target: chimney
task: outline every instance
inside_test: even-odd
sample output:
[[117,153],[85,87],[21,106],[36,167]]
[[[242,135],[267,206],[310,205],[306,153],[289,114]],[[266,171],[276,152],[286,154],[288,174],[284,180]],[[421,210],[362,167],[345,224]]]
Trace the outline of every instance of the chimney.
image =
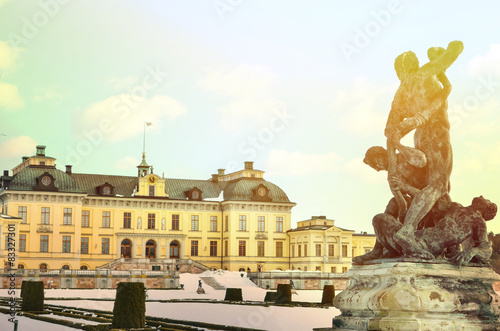
[[218,181],[218,177],[220,177],[216,174],[212,174],[212,182],[213,182],[217,183]]
[[24,162],[30,157],[26,156],[23,156],[22,158],[22,162]]
[[9,170],[4,170],[4,176],[9,176]]
[[42,145],[38,145],[37,147],[36,145],[36,155],[39,156],[45,156],[45,150],[46,146]]
[[69,175],[73,174],[72,173],[72,165],[66,165],[66,173]]
[[248,170],[252,170],[253,168],[253,163],[255,162],[251,161],[246,161],[244,162],[245,166],[245,169]]
[[225,174],[225,169],[218,169],[218,176],[224,176]]

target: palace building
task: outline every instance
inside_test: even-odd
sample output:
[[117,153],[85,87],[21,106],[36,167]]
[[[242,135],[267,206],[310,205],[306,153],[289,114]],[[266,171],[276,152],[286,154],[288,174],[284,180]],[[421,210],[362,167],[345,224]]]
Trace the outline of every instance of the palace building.
[[153,261],[194,261],[210,268],[232,270],[285,270],[295,268],[341,273],[350,267],[352,257],[373,248],[375,237],[370,235],[357,235],[352,231],[336,227],[333,220],[328,220],[324,217],[314,217],[310,220],[299,222],[298,228],[291,229],[291,212],[295,204],[280,187],[264,179],[264,171],[254,169],[253,162],[245,162],[242,170],[226,174],[224,169],[220,169],[207,180],[175,179],[157,175],[146,161],[145,152],[134,176],[103,175],[75,173],[69,164],[64,171],[56,169],[56,159],[45,154],[45,146],[37,146],[35,156],[23,157],[21,163],[1,176],[0,196],[2,217],[0,227],[1,259],[8,266],[8,224],[15,224],[16,263],[13,267],[21,269],[94,269],[117,260],[149,259]]

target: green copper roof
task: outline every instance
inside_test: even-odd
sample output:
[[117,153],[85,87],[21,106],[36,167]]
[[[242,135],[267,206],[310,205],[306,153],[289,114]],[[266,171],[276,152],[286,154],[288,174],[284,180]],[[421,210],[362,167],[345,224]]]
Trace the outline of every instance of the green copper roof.
[[228,183],[228,184],[224,191],[224,200],[233,200],[252,201],[253,191],[261,184],[267,187],[269,196],[272,200],[272,202],[290,202],[290,201],[285,193],[281,188],[274,184],[263,179],[243,178]]
[[36,184],[36,178],[40,177],[43,173],[47,172],[54,177],[54,185],[58,190],[59,192],[78,193],[82,193],[82,192],[75,180],[71,176],[64,172],[53,168],[46,167],[41,168],[37,167],[29,167],[22,170],[14,176],[12,181],[9,186],[9,190],[33,190]]
[[103,185],[107,182],[113,186],[115,195],[121,196],[128,197],[132,196],[134,188],[137,184],[137,177],[108,175],[86,174],[73,173],[72,176],[78,184],[81,189],[86,193],[90,195],[97,195],[96,187]]

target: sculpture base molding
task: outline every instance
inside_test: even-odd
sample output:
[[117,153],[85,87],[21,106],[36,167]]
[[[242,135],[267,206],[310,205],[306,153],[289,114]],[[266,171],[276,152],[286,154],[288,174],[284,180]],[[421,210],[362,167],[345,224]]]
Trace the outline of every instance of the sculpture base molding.
[[350,279],[348,288],[335,297],[334,306],[341,310],[341,315],[333,319],[333,330],[395,330],[399,331],[410,330],[458,330],[500,330],[500,298],[493,289],[493,283],[500,280],[500,276],[489,267],[457,266],[445,263],[427,263],[386,260],[381,262],[374,261],[363,265],[355,265],[345,274]]

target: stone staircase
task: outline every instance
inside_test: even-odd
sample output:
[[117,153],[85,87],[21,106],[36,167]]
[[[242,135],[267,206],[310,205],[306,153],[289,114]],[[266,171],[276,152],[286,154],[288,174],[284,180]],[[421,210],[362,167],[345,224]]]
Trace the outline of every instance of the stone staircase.
[[225,290],[226,288],[220,284],[212,277],[200,277],[200,278],[203,282],[205,284],[212,287],[215,290]]

